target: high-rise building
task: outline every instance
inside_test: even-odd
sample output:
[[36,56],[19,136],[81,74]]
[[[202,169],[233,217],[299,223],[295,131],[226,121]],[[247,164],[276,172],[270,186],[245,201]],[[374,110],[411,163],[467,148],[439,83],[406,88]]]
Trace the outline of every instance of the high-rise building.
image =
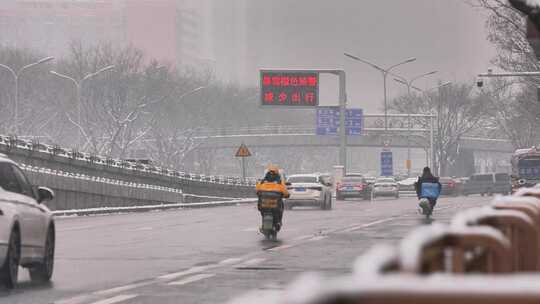
[[66,54],[72,41],[82,41],[86,46],[102,42],[109,42],[120,45],[132,45],[144,51],[149,58],[154,58],[175,64],[199,65],[201,61],[208,60],[206,51],[208,47],[204,45],[209,40],[205,38],[205,20],[200,8],[181,0],[5,0],[0,2],[0,45],[26,47],[38,50],[48,55],[61,56]]

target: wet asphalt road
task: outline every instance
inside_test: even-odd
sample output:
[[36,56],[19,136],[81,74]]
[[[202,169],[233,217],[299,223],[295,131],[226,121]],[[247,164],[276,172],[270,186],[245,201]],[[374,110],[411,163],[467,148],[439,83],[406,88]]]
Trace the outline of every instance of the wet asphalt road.
[[[374,202],[349,200],[335,202],[333,211],[304,208],[285,212],[283,229],[276,242],[265,241],[257,231],[260,219],[255,205],[248,205],[202,209],[188,209],[173,211],[57,219],[57,247],[55,271],[52,282],[47,285],[30,284],[26,271],[21,271],[20,287],[13,291],[0,290],[0,303],[19,304],[59,303],[63,304],[168,303],[212,303],[225,302],[250,290],[269,291],[281,289],[301,273],[308,271],[319,271],[331,276],[349,272],[354,259],[376,242],[396,242],[414,227],[425,224],[416,210],[417,199],[409,198],[395,199],[378,199]],[[474,197],[441,198],[434,217],[437,222],[448,222],[452,215],[462,209],[488,204],[491,198]]]

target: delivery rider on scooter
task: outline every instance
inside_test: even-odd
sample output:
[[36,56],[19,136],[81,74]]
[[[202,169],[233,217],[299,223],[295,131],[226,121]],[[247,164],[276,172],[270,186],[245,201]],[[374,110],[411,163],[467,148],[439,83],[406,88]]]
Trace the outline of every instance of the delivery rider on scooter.
[[[289,198],[290,195],[287,189],[285,180],[281,174],[279,168],[271,165],[267,169],[264,177],[261,181],[257,183],[256,188],[257,194],[264,191],[277,192],[282,193],[283,198]],[[282,220],[284,208],[284,204],[282,198],[279,202],[278,209],[276,211],[278,226],[278,231],[282,224]],[[262,202],[259,201],[258,207],[260,212],[260,203]]]

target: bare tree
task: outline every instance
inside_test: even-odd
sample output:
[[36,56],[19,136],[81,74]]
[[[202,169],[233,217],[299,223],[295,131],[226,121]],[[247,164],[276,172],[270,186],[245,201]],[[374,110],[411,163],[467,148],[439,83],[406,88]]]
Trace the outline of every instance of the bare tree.
[[[104,156],[123,158],[136,155],[153,158],[156,162],[178,168],[185,167],[189,154],[204,152],[196,151],[203,141],[195,137],[200,129],[212,129],[219,133],[224,127],[228,129],[257,127],[263,125],[303,125],[314,122],[313,113],[308,113],[276,109],[263,109],[259,107],[258,90],[219,83],[211,72],[185,67],[176,67],[147,58],[141,51],[130,46],[117,46],[105,43],[89,46],[84,45],[80,42],[72,42],[66,58],[57,58],[53,64],[44,65],[23,76],[20,88],[20,133],[45,142]],[[13,122],[14,85],[7,72],[0,70],[0,82],[8,85],[0,87],[0,105],[5,110],[0,112],[0,134],[14,133]],[[24,49],[0,47],[0,63],[7,64],[16,69],[47,55]],[[80,89],[72,82],[51,75],[50,70],[67,75],[80,84],[84,77],[110,65],[114,65],[115,69],[83,81]],[[206,162],[206,170],[213,167],[209,158],[202,154],[198,156]],[[81,98],[81,117],[79,120],[79,91]],[[82,135],[83,142],[77,140]]]
[[[504,70],[513,71],[535,71],[539,69],[540,65],[535,56],[534,52],[526,38],[526,34],[525,19],[522,13],[513,8],[506,0],[475,0],[470,2],[475,6],[485,9],[489,14],[486,26],[488,33],[488,40],[494,44],[497,50],[497,56],[491,61],[496,65]],[[529,78],[524,81],[532,81]]]
[[488,88],[483,89],[483,94],[488,101],[490,106],[488,109],[492,117],[491,121],[498,131],[506,138],[510,139],[515,149],[529,147],[537,144],[540,137],[537,133],[540,123],[539,119],[540,115],[540,104],[530,101],[535,99],[537,92],[529,86],[523,86],[515,82],[501,79],[491,81]]
[[[399,113],[433,113],[437,114],[435,129],[436,136],[435,141],[435,154],[438,167],[441,175],[445,175],[449,173],[449,169],[455,162],[459,154],[459,143],[463,136],[478,128],[481,128],[485,122],[486,112],[484,111],[485,101],[483,98],[472,96],[472,86],[463,84],[454,84],[440,88],[438,92],[419,95],[397,97],[392,104],[392,108]],[[417,119],[413,122],[422,128],[429,129],[429,121],[422,119]]]
[[[530,147],[538,142],[538,136],[536,131],[540,125],[538,121],[538,97],[536,88],[540,83],[540,78],[522,77],[524,78],[500,79],[490,80],[488,87],[483,90],[485,95],[490,102],[493,124],[497,126],[499,131],[507,136],[516,148]],[[497,50],[497,56],[491,61],[497,66],[504,70],[511,71],[539,71],[540,65],[526,37],[525,19],[522,13],[515,9],[506,0],[474,0],[473,5],[483,8],[490,14],[486,26],[488,33],[488,38],[495,46]]]

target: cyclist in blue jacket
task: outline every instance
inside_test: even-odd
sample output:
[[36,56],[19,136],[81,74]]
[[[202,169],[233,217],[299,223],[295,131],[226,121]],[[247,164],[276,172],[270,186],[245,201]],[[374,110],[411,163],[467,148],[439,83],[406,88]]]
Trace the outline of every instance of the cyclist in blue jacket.
[[415,184],[415,188],[417,195],[418,199],[428,199],[429,203],[429,206],[427,206],[421,202],[420,205],[424,214],[431,215],[436,204],[439,196],[441,192],[442,186],[439,181],[439,178],[434,176],[428,166],[423,169],[423,174],[419,177],[417,182]]

